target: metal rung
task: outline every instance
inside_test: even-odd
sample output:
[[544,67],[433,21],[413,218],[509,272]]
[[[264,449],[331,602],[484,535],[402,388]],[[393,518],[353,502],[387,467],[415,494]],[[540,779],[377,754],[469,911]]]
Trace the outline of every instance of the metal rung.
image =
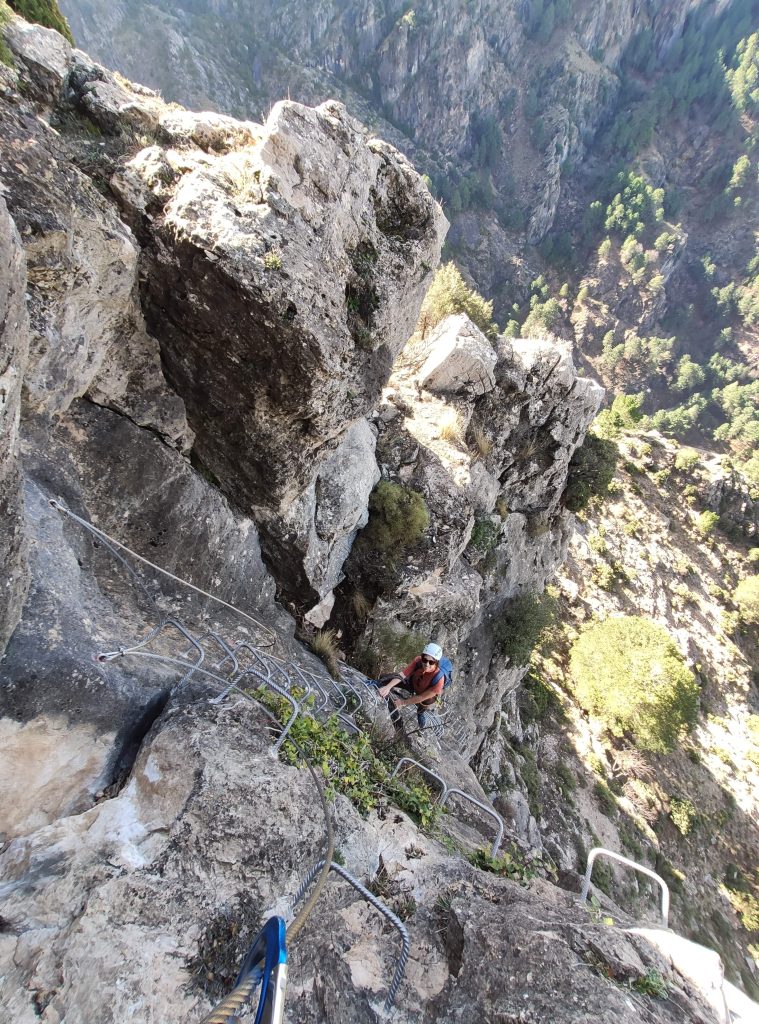
[[589,852],[581,895],[581,899],[585,902],[588,896],[593,865],[597,857],[604,856],[614,860],[653,879],[662,889],[661,903],[661,911],[664,927],[668,929],[668,919],[670,898],[668,886],[662,877],[649,868],[606,848],[595,847]]

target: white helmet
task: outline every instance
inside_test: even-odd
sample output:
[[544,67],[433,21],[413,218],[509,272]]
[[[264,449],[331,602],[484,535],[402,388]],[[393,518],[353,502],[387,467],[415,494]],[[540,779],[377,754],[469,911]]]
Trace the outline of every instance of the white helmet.
[[444,652],[439,645],[435,643],[429,643],[423,648],[422,654],[430,657],[439,663],[442,658]]

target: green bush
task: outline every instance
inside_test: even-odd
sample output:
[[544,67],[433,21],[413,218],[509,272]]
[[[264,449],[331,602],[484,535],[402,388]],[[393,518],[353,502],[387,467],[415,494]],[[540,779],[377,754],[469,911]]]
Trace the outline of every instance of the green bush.
[[672,796],[670,800],[670,817],[674,825],[683,836],[687,836],[698,822],[698,814],[694,806],[690,800]]
[[438,269],[421,307],[417,329],[425,336],[429,330],[446,317],[458,313],[465,313],[474,324],[489,337],[496,337],[498,328],[493,321],[493,302],[486,300],[474,290],[468,287],[453,262],[449,262]]
[[599,717],[613,735],[631,734],[642,749],[663,752],[671,752],[682,732],[695,724],[698,706],[698,687],[692,672],[687,668],[673,640],[664,628],[647,619],[630,615],[590,624],[573,644],[570,655],[570,669],[575,685],[575,695],[582,707]]
[[470,545],[478,551],[486,554],[491,551],[497,546],[500,535],[500,525],[496,525],[488,517],[484,517],[477,520],[473,528],[470,539]]
[[361,536],[363,541],[386,556],[400,555],[419,541],[429,524],[429,516],[423,496],[418,492],[387,480],[380,480],[369,499],[369,521]]
[[[347,733],[335,715],[323,723],[304,713],[296,718],[279,754],[286,763],[296,765],[301,761],[296,743],[325,779],[329,797],[339,793],[345,795],[363,816],[375,809],[387,793],[398,807],[405,811],[423,828],[433,827],[439,816],[435,795],[417,771],[405,773],[403,779],[391,779],[390,775],[399,756],[398,751],[389,748],[380,756],[374,751],[367,736],[362,733],[354,735]],[[270,709],[282,723],[290,717],[291,707],[284,698],[263,687],[255,692],[256,698]]]
[[604,781],[599,779],[594,783],[593,792],[604,815],[611,818],[616,818],[619,809],[616,798],[608,786]]
[[759,576],[755,575],[740,581],[735,590],[733,598],[739,610],[741,620],[746,624],[755,625],[759,624]]
[[633,429],[643,418],[642,407],[643,396],[639,395],[620,394],[614,399],[610,408],[601,411],[595,421],[595,433],[604,438],[613,438],[619,436],[621,431]]
[[547,591],[541,595],[534,593],[527,593],[519,596],[510,601],[500,621],[495,628],[496,639],[502,653],[508,657],[511,665],[520,666],[528,664],[533,651],[545,630],[552,624],[555,616],[556,598]]
[[712,511],[706,510],[699,515],[697,522],[697,529],[702,537],[706,537],[712,534],[719,522],[719,515]]
[[519,882],[525,883],[535,877],[540,861],[527,861],[522,851],[513,843],[509,849],[505,849],[494,858],[486,849],[479,849],[467,854],[467,859],[476,867],[484,871],[497,874]]
[[68,40],[73,45],[74,41],[67,21],[60,11],[56,0],[8,0],[9,6],[28,21],[56,30]]
[[553,688],[530,670],[524,681],[519,694],[519,709],[523,723],[535,721],[541,722],[550,717],[555,717],[561,720],[565,717],[563,708],[560,700]]
[[619,451],[618,446],[612,440],[600,437],[589,431],[582,444],[575,451],[570,461],[566,490],[564,494],[564,501],[567,508],[573,512],[581,511],[596,497],[601,498],[606,496],[616,468]]
[[698,453],[694,448],[684,447],[679,449],[675,456],[674,463],[675,469],[682,471],[691,469],[698,464],[700,458]]
[[10,67],[14,67],[14,55],[6,43],[2,33],[2,26],[8,22],[12,18],[12,13],[4,0],[0,0],[0,63]]

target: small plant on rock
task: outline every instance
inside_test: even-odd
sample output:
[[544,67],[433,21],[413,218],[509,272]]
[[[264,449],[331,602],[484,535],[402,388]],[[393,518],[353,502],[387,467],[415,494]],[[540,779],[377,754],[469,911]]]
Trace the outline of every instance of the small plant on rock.
[[439,437],[443,440],[453,444],[458,444],[462,442],[462,427],[460,415],[456,409],[451,408],[447,408],[441,417],[438,425]]
[[694,806],[690,800],[673,797],[670,800],[670,817],[673,823],[683,837],[688,836],[698,822],[698,814]]
[[266,252],[263,259],[265,269],[269,271],[281,270],[282,266],[282,259],[280,253],[275,250],[271,250]]
[[649,971],[635,979],[632,983],[632,988],[638,993],[656,998],[667,998],[669,991],[667,985],[659,972],[651,968]]
[[493,447],[493,442],[483,427],[476,425],[472,431],[472,439],[475,450],[482,458],[486,458],[491,454]]

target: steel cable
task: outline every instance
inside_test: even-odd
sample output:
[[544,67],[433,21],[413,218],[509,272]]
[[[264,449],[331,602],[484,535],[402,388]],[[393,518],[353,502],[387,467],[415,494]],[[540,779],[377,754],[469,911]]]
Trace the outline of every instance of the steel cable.
[[[287,929],[287,940],[295,939],[304,926],[323,890],[328,877],[334,853],[334,831],[324,787],[311,761],[297,740],[290,736],[289,740],[305,763],[316,786],[324,818],[326,847],[325,858],[311,870],[309,883],[318,875],[314,889],[301,910],[295,917]],[[245,1003],[250,997],[259,980],[254,971],[245,978],[203,1019],[202,1024],[228,1024],[229,1020]],[[282,728],[277,718],[268,709],[261,707],[262,712],[273,721],[278,728]]]
[[[81,517],[72,512],[67,506],[57,499],[50,499],[50,506],[67,516],[104,542],[122,563],[126,564],[123,559],[111,546],[113,545],[157,572],[240,615],[268,634],[271,639],[269,646],[274,647],[278,639],[277,635],[272,629],[242,610],[148,560]],[[155,606],[155,601],[136,576],[139,584]],[[127,565],[131,573],[135,576],[133,570]]]

